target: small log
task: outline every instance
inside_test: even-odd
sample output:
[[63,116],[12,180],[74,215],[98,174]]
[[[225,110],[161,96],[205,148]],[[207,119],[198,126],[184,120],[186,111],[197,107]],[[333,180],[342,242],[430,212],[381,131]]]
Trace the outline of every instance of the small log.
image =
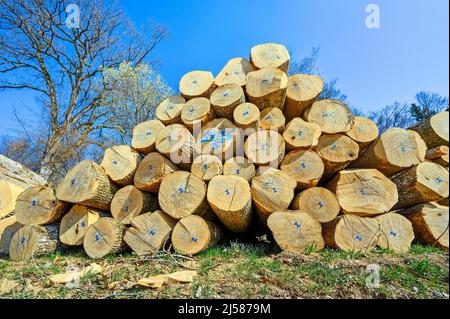
[[35,173],[26,167],[21,164],[10,159],[0,154],[0,172],[1,180],[8,182],[17,186],[22,189],[37,185],[45,185],[49,183],[41,176]]
[[244,233],[249,229],[252,218],[252,200],[249,182],[242,177],[234,176],[215,176],[210,182],[208,186],[207,196],[207,200],[212,209],[227,229],[236,233]]
[[374,218],[361,217],[353,215],[343,215],[338,217],[332,221],[322,225],[322,231],[324,238],[327,247],[340,249],[345,251],[368,252],[372,250],[377,245],[379,234],[379,228],[378,223]]
[[309,122],[315,123],[319,125],[322,132],[327,134],[346,133],[353,127],[353,117],[351,111],[347,105],[337,100],[324,99],[315,102],[304,111],[304,119]]
[[0,254],[9,255],[10,241],[11,243],[12,238],[17,231],[23,226],[16,221],[16,217],[13,215],[10,216],[2,219],[0,219]]
[[346,167],[359,156],[359,148],[358,144],[346,135],[338,134],[332,134],[330,135],[322,135],[319,140],[316,150],[322,159],[325,167],[323,177],[324,181],[328,180],[338,172]]
[[179,85],[179,90],[182,96],[187,100],[198,97],[204,97],[208,98],[215,89],[214,78],[211,72],[207,71],[193,71],[184,75],[181,79]]
[[379,132],[377,125],[373,121],[368,118],[364,117],[354,117],[354,123],[352,127],[346,134],[348,136],[358,143],[360,151],[360,153],[366,149],[371,143],[377,139]]
[[177,166],[164,156],[157,152],[152,152],[147,155],[141,162],[138,167],[135,173],[134,179],[134,183],[137,188],[141,190],[156,193],[158,192],[163,177],[175,171],[179,170]]
[[370,145],[356,160],[349,165],[350,168],[375,168],[385,175],[389,177],[419,163],[424,161],[427,148],[425,143],[420,136],[416,132],[399,128],[391,128],[380,135],[377,140]]
[[208,221],[199,216],[191,215],[192,216],[187,216],[178,221],[172,232],[171,239],[175,251],[185,255],[194,255],[206,250],[211,247],[217,244],[222,237],[222,232],[219,226]]
[[280,166],[281,170],[296,180],[298,189],[301,190],[316,186],[319,182],[324,172],[324,165],[322,159],[316,152],[308,150],[294,150],[286,155]]
[[426,203],[413,206],[400,211],[398,212],[406,217],[412,224],[414,231],[415,237],[420,243],[436,246],[448,250],[449,246],[449,207],[443,206],[436,203]]
[[268,67],[260,70],[248,73],[247,77],[246,94],[249,102],[253,103],[261,110],[266,108],[275,107],[283,110],[285,100],[288,81],[287,74],[278,69]]
[[100,165],[104,168],[106,173],[110,178],[113,181],[119,185],[124,186],[133,184],[134,178],[134,174],[138,166],[142,159],[142,156],[135,150],[129,146],[125,145],[117,145],[109,148],[105,150],[104,156],[102,161]]
[[391,180],[375,169],[357,169],[353,170],[342,170],[328,183],[327,188],[336,194],[343,213],[361,216],[370,216],[383,214],[391,210],[398,201],[397,187]]
[[271,130],[273,130],[279,132],[283,131],[286,121],[282,111],[278,108],[265,108],[265,109],[261,111],[259,124],[262,129]]
[[449,147],[447,146],[439,146],[428,150],[425,156],[426,159],[431,161],[444,167],[448,167],[449,165]]
[[195,158],[191,168],[191,173],[200,178],[207,183],[214,177],[222,174],[222,170],[223,166],[221,160],[217,157],[209,154],[205,154],[199,156]]
[[163,124],[167,126],[174,124],[182,124],[181,115],[182,110],[186,102],[185,98],[181,96],[170,96],[161,102],[156,109],[155,114],[156,118]]
[[324,248],[325,244],[322,234],[322,228],[320,223],[304,212],[296,211],[284,211],[282,212],[275,212],[270,215],[267,220],[267,225],[271,231],[278,246],[284,251],[294,253],[302,254],[311,249],[318,251]]
[[218,117],[232,119],[235,108],[239,105],[245,102],[245,95],[243,90],[241,86],[237,84],[226,84],[226,85],[216,88],[212,94],[210,98],[212,106],[214,110]]
[[96,222],[102,217],[107,217],[108,213],[92,208],[80,205],[74,205],[70,210],[61,220],[59,232],[59,238],[62,243],[69,246],[83,246],[84,237],[89,227]]
[[251,63],[242,57],[237,57],[239,58],[234,58],[228,61],[227,63],[215,78],[215,85],[219,87],[219,86],[223,86],[229,84],[236,84],[242,87],[246,85],[247,75],[250,72],[256,70]]
[[223,169],[223,175],[233,175],[245,178],[249,182],[252,180],[256,173],[255,167],[253,163],[249,162],[248,158],[242,157],[234,157],[225,162]]
[[58,247],[58,240],[59,224],[50,224],[52,225],[40,226],[29,226],[29,225],[21,227],[13,236],[10,243],[9,255],[11,260],[16,261],[27,261],[32,258],[47,255],[55,252]]
[[284,113],[287,121],[290,121],[295,118],[303,115],[304,110],[312,105],[320,95],[323,89],[323,81],[319,76],[315,75],[298,74],[289,76],[285,105],[284,106]]
[[282,161],[284,157],[285,153],[285,142],[282,136],[278,133],[274,131],[270,130],[262,130],[254,133],[249,136],[245,142],[244,146],[245,154],[249,161],[257,165],[265,165],[269,164],[273,165],[277,167]]
[[215,117],[215,113],[213,109],[209,100],[203,97],[195,98],[188,101],[183,108],[181,115],[182,123],[191,131],[193,131],[195,125],[199,129],[205,124],[211,120]]
[[15,213],[18,222],[23,225],[45,225],[54,223],[60,220],[67,212],[70,208],[70,204],[57,200],[55,192],[52,188],[45,186],[39,185],[30,188],[23,192],[17,199]]
[[252,129],[257,130],[260,117],[260,112],[257,106],[251,103],[243,103],[236,107],[233,113],[233,119],[235,124],[243,130]]
[[114,197],[111,203],[111,215],[125,225],[129,225],[132,219],[144,213],[151,212],[159,209],[158,199],[157,199],[156,195],[141,191],[133,185],[128,185],[117,192]]
[[329,190],[325,188],[319,187],[313,187],[303,191],[297,195],[295,197],[291,204],[292,209],[300,211],[308,214],[320,223],[324,223],[332,221],[333,219],[337,217],[340,211],[340,206],[336,195]]
[[0,180],[0,218],[4,217],[12,213],[15,209],[16,201],[18,197],[24,190],[24,188],[18,186],[5,180]]
[[250,55],[250,60],[254,67],[258,69],[266,68],[268,67],[277,68],[287,73],[288,71],[290,60],[290,55],[286,47],[280,44],[272,43],[266,43],[264,44],[260,44],[252,47]]
[[399,214],[395,213],[388,213],[375,217],[378,223],[380,228],[380,234],[377,245],[382,248],[389,249],[399,252],[408,252],[411,246],[411,244],[414,238],[414,233],[412,225],[410,221],[406,218]]
[[150,120],[139,124],[133,129],[132,138],[132,142],[131,144],[134,149],[141,153],[146,154],[150,153],[155,151],[155,145],[157,136],[160,132],[165,126],[158,120]]
[[432,116],[431,118],[425,120],[409,129],[416,131],[420,135],[427,145],[428,149],[431,149],[442,145],[449,146],[449,112],[448,111],[444,112],[441,112]]
[[102,217],[88,228],[84,237],[83,246],[86,253],[90,258],[95,259],[103,258],[107,255],[120,253],[125,250],[127,246],[123,239],[126,228],[121,222],[113,218],[107,217]]
[[183,169],[189,170],[192,162],[195,142],[194,138],[189,130],[185,126],[178,124],[174,124],[166,127],[159,134],[156,141],[156,147],[157,151],[171,160],[171,162]]
[[305,149],[314,148],[318,143],[319,139],[321,135],[321,130],[319,125],[312,123],[307,122],[300,118],[296,117],[291,120],[287,125],[282,134],[284,139],[286,143],[286,147],[287,151],[292,151],[298,149]]
[[398,209],[412,206],[418,204],[440,200],[449,196],[449,173],[446,169],[439,165],[431,162],[423,162],[404,171],[394,176],[392,180],[397,186],[399,199],[395,209]]
[[131,249],[139,256],[152,255],[168,246],[170,243],[170,237],[173,229],[177,221],[162,211],[158,210],[152,213],[146,213],[136,217],[131,220],[131,226],[125,231],[124,240]]
[[106,174],[105,170],[99,165],[91,161],[85,160],[73,167],[66,175],[62,181],[58,186],[56,190],[56,196],[58,200],[71,203],[97,208],[101,210],[109,211],[111,202],[119,187],[110,180]]

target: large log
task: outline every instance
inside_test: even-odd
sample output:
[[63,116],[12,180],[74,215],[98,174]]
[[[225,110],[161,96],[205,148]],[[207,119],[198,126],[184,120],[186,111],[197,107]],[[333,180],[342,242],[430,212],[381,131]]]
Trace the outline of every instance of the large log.
[[324,172],[324,165],[322,159],[316,152],[309,150],[294,150],[286,155],[280,166],[281,170],[296,180],[298,189],[301,190],[316,186],[319,182]]
[[213,109],[209,100],[203,97],[195,98],[188,101],[183,108],[181,115],[182,123],[191,131],[193,131],[195,125],[199,129],[205,124],[211,120],[215,117],[215,113]]
[[190,131],[185,126],[178,124],[174,124],[165,127],[158,136],[156,142],[156,147],[157,151],[171,160],[176,165],[183,169],[189,170],[192,162],[193,157],[195,140]]
[[14,161],[0,154],[0,180],[3,180],[15,185],[20,188],[25,189],[32,186],[39,185],[44,185],[48,184],[46,180],[42,177],[21,164]]
[[292,151],[296,149],[307,149],[316,147],[318,143],[319,139],[321,135],[321,130],[319,124],[311,123],[307,122],[300,118],[296,117],[291,120],[287,125],[284,130],[282,134],[284,139],[286,143],[286,147],[287,151]]
[[282,111],[278,108],[264,108],[260,113],[260,119],[259,124],[262,129],[271,130],[273,130],[279,132],[283,131],[286,121]]
[[191,215],[192,216],[187,216],[178,221],[172,232],[171,238],[174,249],[178,252],[185,255],[194,255],[206,250],[211,247],[217,244],[222,237],[222,232],[219,226],[208,221],[199,216]]
[[264,43],[252,47],[250,54],[250,60],[255,68],[260,69],[269,67],[278,68],[284,72],[288,72],[290,60],[290,55],[286,47],[280,44],[272,43]]
[[267,225],[271,231],[276,242],[283,251],[302,254],[309,250],[319,251],[324,248],[325,244],[322,235],[322,228],[320,223],[312,218],[310,215],[300,211],[284,211],[282,212],[275,212],[270,215],[267,220]]
[[277,168],[285,156],[285,142],[282,136],[278,133],[274,131],[270,130],[262,130],[254,133],[249,136],[245,142],[244,146],[245,154],[249,161],[257,165],[272,165]]
[[0,220],[0,254],[10,255],[9,254],[10,243],[12,239],[12,238],[17,231],[23,226],[16,221],[16,216],[12,215],[5,218],[1,219]]
[[439,146],[428,150],[425,157],[426,159],[438,164],[444,167],[448,167],[449,165],[449,147],[447,146]]
[[121,222],[113,218],[107,217],[102,217],[88,228],[84,237],[83,246],[86,253],[90,258],[97,259],[105,257],[107,255],[120,253],[125,250],[127,246],[123,239],[126,228]]
[[175,171],[179,170],[177,166],[170,161],[169,159],[157,152],[152,152],[147,155],[141,162],[138,167],[135,173],[134,179],[134,183],[137,188],[148,192],[157,193],[159,189],[162,179],[167,175]]
[[368,147],[371,143],[377,139],[379,132],[377,125],[373,121],[368,118],[364,117],[354,117],[354,123],[352,127],[346,134],[348,136],[358,143],[360,151],[360,153]]
[[370,216],[382,214],[391,210],[398,201],[397,187],[394,183],[376,169],[357,169],[353,170],[342,170],[328,183],[327,188],[336,194],[343,213],[364,216]]
[[414,238],[414,233],[412,225],[410,221],[406,218],[399,214],[395,213],[388,213],[375,217],[378,223],[380,228],[380,234],[377,245],[382,248],[386,249],[390,249],[399,252],[405,252],[409,251],[412,242]]
[[213,155],[207,154],[203,154],[195,158],[191,168],[191,173],[200,178],[207,183],[214,177],[222,174],[223,166],[221,160],[217,157]]
[[102,161],[100,165],[104,168],[106,173],[110,178],[113,181],[119,185],[125,186],[133,184],[134,178],[134,174],[138,166],[142,159],[142,156],[135,150],[129,146],[125,145],[117,145],[109,148],[105,150],[104,156]]
[[247,158],[243,157],[234,157],[225,162],[223,169],[223,175],[233,175],[245,178],[249,182],[252,180],[256,173],[256,170],[254,164],[250,162]]
[[440,200],[449,196],[449,173],[446,169],[439,165],[431,162],[423,162],[404,171],[394,176],[392,180],[397,186],[399,199],[395,208],[398,209],[407,207],[422,203]]
[[215,78],[215,86],[222,86],[228,84],[236,84],[242,87],[246,85],[247,77],[248,73],[255,70],[252,64],[248,61],[241,57],[237,57],[239,58],[234,58],[228,61],[227,63]]
[[136,217],[144,213],[156,211],[159,207],[158,200],[156,195],[142,191],[137,188],[133,185],[129,185],[117,191],[111,203],[111,215],[122,223],[126,225],[130,224],[131,220]]
[[179,89],[183,97],[187,100],[198,97],[204,97],[209,98],[211,94],[215,89],[214,78],[211,72],[207,71],[191,71],[183,76],[180,81],[179,85]]
[[10,243],[9,255],[12,261],[27,261],[32,258],[50,254],[51,253],[55,252],[58,247],[59,239],[58,232],[59,234],[59,224],[50,224],[52,225],[40,226],[22,226],[13,236]]
[[248,73],[247,78],[246,93],[248,101],[258,106],[260,110],[271,107],[275,107],[283,110],[285,100],[288,81],[287,75],[283,71],[271,67],[267,67],[260,70]]
[[336,195],[329,190],[325,188],[321,187],[313,187],[303,191],[297,195],[295,197],[292,202],[292,209],[307,213],[316,220],[321,223],[331,222],[333,219],[337,217],[340,211],[340,206]]
[[207,200],[210,206],[226,228],[235,233],[244,233],[249,229],[252,218],[252,200],[249,182],[242,177],[234,176],[216,176],[209,182],[207,193]]
[[73,167],[66,175],[62,181],[58,186],[56,190],[56,196],[58,200],[71,203],[82,205],[109,211],[111,202],[115,194],[119,187],[108,178],[104,169],[93,161],[85,160]]
[[314,103],[321,93],[323,89],[323,81],[320,77],[316,75],[297,74],[289,77],[285,104],[284,107],[284,112],[287,121],[291,121],[293,118],[302,116],[305,109],[309,107]]
[[131,146],[136,150],[143,154],[147,154],[151,152],[155,151],[155,145],[157,136],[161,130],[165,127],[160,120],[150,120],[141,123],[136,126],[133,129]]
[[377,140],[372,143],[355,161],[350,164],[349,168],[375,168],[388,177],[400,172],[412,166],[424,161],[427,148],[425,143],[420,136],[416,132],[399,128],[390,128],[379,136]]
[[430,118],[425,120],[409,129],[416,131],[422,138],[425,142],[429,150],[430,149],[443,145],[449,146],[449,112],[447,111],[436,114]]
[[255,104],[249,103],[242,103],[236,107],[233,113],[233,120],[235,124],[239,127],[244,130],[250,129],[257,130],[260,118],[260,112],[258,108]]
[[70,207],[68,203],[59,201],[56,197],[55,192],[53,189],[47,186],[38,185],[30,188],[23,192],[17,199],[15,213],[18,222],[23,225],[45,225],[54,223],[58,221],[66,214]]
[[210,98],[211,104],[214,110],[218,117],[232,119],[235,108],[239,105],[245,102],[245,95],[243,90],[241,86],[237,84],[227,84],[217,88],[212,93]]
[[5,180],[0,180],[0,218],[4,217],[12,213],[15,209],[16,201],[18,197],[25,189]]
[[161,102],[158,106],[155,111],[155,115],[158,120],[165,125],[178,124],[182,124],[181,115],[182,110],[186,102],[185,98],[181,96],[170,96]]
[[177,221],[158,209],[156,212],[143,214],[132,219],[131,222],[131,226],[125,231],[124,240],[131,249],[139,256],[152,255],[161,250],[169,246],[171,233]]
[[314,102],[311,106],[305,109],[303,116],[306,121],[318,124],[320,127],[322,132],[328,134],[345,133],[349,131],[353,125],[353,120],[352,113],[348,106],[340,101],[336,100],[325,99]]

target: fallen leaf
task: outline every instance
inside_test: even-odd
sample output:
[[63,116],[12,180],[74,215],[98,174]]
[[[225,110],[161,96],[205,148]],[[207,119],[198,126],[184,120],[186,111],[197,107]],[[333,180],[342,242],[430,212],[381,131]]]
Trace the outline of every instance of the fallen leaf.
[[103,269],[100,265],[94,263],[94,264],[91,265],[81,270],[71,271],[65,273],[53,275],[49,278],[50,282],[56,284],[65,284],[73,282],[84,276],[88,274],[95,274],[102,273]]
[[4,278],[0,280],[0,296],[3,295],[10,293],[15,292],[19,290],[21,285],[18,282],[10,280],[6,278]]
[[192,282],[194,277],[197,275],[196,271],[187,270],[185,271],[180,271],[168,274],[163,274],[145,278],[138,280],[137,285],[152,288],[159,289],[163,286],[168,284],[177,283],[188,283]]

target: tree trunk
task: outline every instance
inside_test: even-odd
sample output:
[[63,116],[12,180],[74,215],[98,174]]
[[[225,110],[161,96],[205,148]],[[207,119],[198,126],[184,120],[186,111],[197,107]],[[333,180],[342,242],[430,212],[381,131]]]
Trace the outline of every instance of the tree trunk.
[[15,209],[16,201],[19,196],[24,190],[23,188],[9,182],[5,180],[0,180],[0,219],[12,213]]
[[233,116],[234,123],[243,130],[257,130],[258,128],[260,117],[260,112],[257,106],[251,103],[242,103],[234,109]]
[[199,156],[195,158],[193,163],[191,167],[191,173],[196,176],[202,179],[206,184],[214,177],[222,174],[222,170],[223,168],[221,160],[217,157],[209,154],[205,154]]
[[378,242],[378,246],[385,249],[389,249],[393,250],[397,252],[408,252],[411,246],[411,242],[413,241],[414,237],[414,233],[412,225],[410,221],[406,218],[399,214],[395,213],[389,213],[378,216],[375,218],[379,225],[380,229],[380,234]]
[[347,105],[337,100],[324,99],[315,102],[305,110],[303,116],[306,121],[317,124],[320,126],[322,133],[330,134],[345,133],[351,129],[353,125],[353,119],[351,111]]
[[442,145],[449,146],[449,111],[445,112],[441,112],[422,122],[410,128],[412,130],[416,131],[420,135],[427,145],[428,149],[431,149]]
[[127,246],[123,239],[126,228],[122,223],[115,219],[107,217],[101,217],[100,219],[89,227],[86,232],[83,243],[84,250],[89,257],[95,259],[103,258],[107,255],[120,253],[125,250]]
[[246,86],[247,80],[247,74],[255,69],[251,63],[245,59],[240,57],[238,58],[234,58],[228,61],[227,63],[215,78],[215,85],[218,87],[223,86],[229,84],[236,84],[242,87]]
[[211,72],[207,71],[193,71],[184,75],[181,79],[179,85],[179,90],[182,96],[187,100],[198,97],[204,97],[209,98],[211,94],[215,89],[214,78]]
[[283,110],[284,104],[285,102],[288,79],[287,75],[283,71],[271,67],[267,67],[257,71],[249,72],[247,76],[246,94],[249,102],[253,103],[261,110],[266,108],[275,107]]
[[223,167],[223,175],[232,175],[242,177],[250,183],[256,173],[256,170],[254,164],[250,162],[247,158],[243,157],[234,157],[226,161]]
[[259,124],[262,129],[271,130],[278,132],[282,132],[285,126],[286,122],[286,120],[284,116],[282,111],[278,108],[266,108],[260,112],[260,120]]
[[160,103],[156,109],[155,114],[156,118],[163,124],[167,126],[174,124],[182,124],[181,115],[182,110],[186,102],[185,98],[181,96],[170,96]]
[[249,161],[257,165],[269,165],[278,167],[282,161],[284,157],[285,153],[285,142],[282,136],[278,133],[274,131],[268,130],[262,130],[254,133],[249,136],[245,142],[244,149],[245,147],[245,154]]
[[182,122],[191,132],[194,130],[194,126],[200,128],[205,124],[214,118],[215,118],[215,114],[214,110],[211,105],[210,101],[207,98],[202,97],[198,98],[194,98],[188,101],[183,108],[181,115]]
[[377,139],[379,132],[377,125],[373,121],[368,118],[364,117],[354,117],[354,123],[351,129],[345,134],[358,143],[361,154],[373,141]]
[[254,46],[251,50],[250,57],[251,62],[255,68],[259,69],[271,67],[272,68],[277,68],[287,73],[289,68],[290,58],[289,52],[285,46],[279,44],[273,43],[267,43]]
[[241,86],[237,84],[226,84],[226,85],[216,88],[214,92],[212,93],[210,98],[212,106],[217,116],[221,118],[226,118],[231,120],[233,117],[233,113],[237,106],[245,102],[245,95],[243,90]]
[[336,195],[329,190],[325,188],[319,187],[313,187],[303,191],[297,195],[295,197],[291,205],[294,210],[297,210],[308,214],[320,223],[324,223],[332,221],[333,219],[337,217],[340,211],[340,206],[338,201]]
[[134,183],[137,188],[146,191],[154,193],[158,193],[161,182],[164,177],[169,174],[180,169],[168,159],[159,153],[157,152],[152,152],[147,155],[141,162],[138,167],[135,173],[134,179]]
[[287,125],[282,134],[284,139],[286,143],[286,147],[287,151],[292,151],[298,149],[308,149],[316,147],[318,143],[319,139],[321,135],[321,130],[318,124],[307,122],[300,118],[293,118]]
[[12,239],[12,238],[17,231],[19,229],[23,226],[17,222],[15,217],[16,216],[12,215],[11,216],[1,219],[0,220],[0,254],[10,255],[9,254],[10,243]]
[[321,158],[316,152],[308,150],[294,150],[286,155],[280,166],[281,171],[285,172],[285,173],[294,178],[297,182],[297,189],[302,190],[316,186],[321,178],[324,172],[324,166],[323,162]]
[[447,146],[439,146],[432,149],[429,149],[426,154],[425,158],[428,160],[440,165],[444,167],[448,167],[449,165],[449,147]]
[[0,179],[16,186],[22,189],[37,185],[45,185],[49,183],[41,176],[35,173],[21,164],[14,161],[0,154]]
[[126,145],[119,145],[106,149],[103,159],[100,165],[104,168],[106,173],[111,179],[113,181],[119,185],[124,186],[133,184],[134,180],[134,175],[137,168],[142,159],[142,157],[137,151]]
[[146,154],[150,153],[155,151],[155,147],[156,139],[161,130],[165,127],[159,120],[150,120],[141,123],[134,127],[132,135],[132,140],[131,144],[134,149],[141,153]]

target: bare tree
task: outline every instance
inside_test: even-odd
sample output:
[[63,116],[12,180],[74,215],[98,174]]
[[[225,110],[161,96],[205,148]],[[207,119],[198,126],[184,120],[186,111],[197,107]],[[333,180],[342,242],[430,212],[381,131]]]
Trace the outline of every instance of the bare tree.
[[40,157],[40,174],[50,180],[54,180],[52,175],[65,168],[61,160],[67,160],[68,148],[76,154],[87,145],[95,144],[95,133],[102,129],[109,128],[103,109],[99,107],[104,92],[92,89],[103,68],[115,68],[123,61],[129,61],[137,65],[144,61],[152,51],[166,36],[166,30],[158,25],[151,25],[147,37],[138,31],[126,16],[117,3],[104,0],[83,0],[79,2],[80,17],[79,26],[70,28],[65,24],[67,0],[0,0],[0,89],[30,90],[38,93],[39,101],[43,108],[46,121],[45,130],[45,142]]
[[449,108],[449,99],[436,93],[421,91],[415,95],[416,102],[412,103],[410,111],[412,117],[418,122],[422,121],[436,114]]
[[373,111],[369,113],[368,117],[372,119],[377,125],[381,133],[392,127],[405,128],[412,126],[415,122],[411,116],[409,112],[410,108],[410,104],[404,103],[394,102],[392,105],[388,105],[377,111]]

